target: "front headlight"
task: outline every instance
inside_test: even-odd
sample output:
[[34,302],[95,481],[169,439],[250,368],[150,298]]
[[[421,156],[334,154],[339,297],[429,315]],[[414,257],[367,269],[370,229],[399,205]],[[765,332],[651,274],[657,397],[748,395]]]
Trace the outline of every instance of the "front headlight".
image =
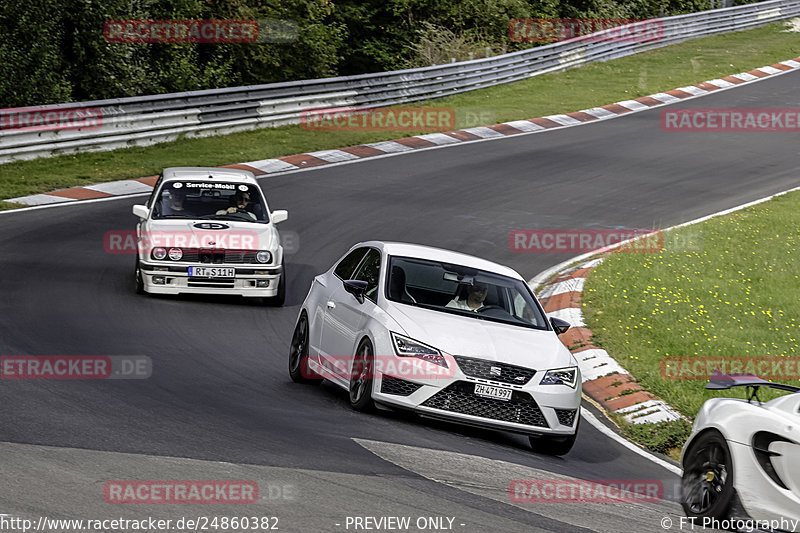
[[447,362],[439,350],[415,340],[393,332],[391,334],[396,354],[403,357],[414,357],[436,364],[445,368],[448,368]]
[[161,247],[157,247],[152,250],[152,257],[157,260],[162,260],[166,257],[167,253],[166,249]]
[[540,385],[565,385],[573,388],[576,386],[577,374],[577,367],[567,367],[558,369],[548,370],[542,379]]
[[179,261],[183,256],[183,254],[182,249],[178,248],[171,248],[168,254],[170,259],[174,261]]
[[257,261],[261,263],[268,263],[271,261],[272,257],[270,252],[268,251],[261,251],[257,252],[256,257]]

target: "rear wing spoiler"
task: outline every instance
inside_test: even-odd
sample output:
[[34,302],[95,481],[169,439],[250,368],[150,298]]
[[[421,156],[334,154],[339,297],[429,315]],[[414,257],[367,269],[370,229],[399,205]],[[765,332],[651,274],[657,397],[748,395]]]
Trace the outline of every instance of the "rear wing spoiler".
[[789,392],[800,392],[800,387],[767,381],[752,374],[725,374],[717,370],[715,370],[705,388],[715,390],[730,389],[734,387],[766,387]]

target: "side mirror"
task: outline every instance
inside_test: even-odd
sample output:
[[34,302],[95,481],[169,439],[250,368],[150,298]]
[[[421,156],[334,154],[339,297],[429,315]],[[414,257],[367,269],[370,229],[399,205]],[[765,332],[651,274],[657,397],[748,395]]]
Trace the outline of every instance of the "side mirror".
[[288,210],[277,210],[272,212],[272,223],[275,224],[282,222],[288,219]]
[[360,304],[364,304],[365,296],[368,284],[366,281],[354,280],[343,280],[344,287],[347,292],[351,294],[358,300]]
[[565,333],[571,326],[571,324],[561,319],[554,317],[550,317],[550,322],[554,329],[558,336],[559,335]]
[[146,205],[134,205],[132,208],[132,213],[141,219],[147,219],[148,215],[149,215],[149,211]]

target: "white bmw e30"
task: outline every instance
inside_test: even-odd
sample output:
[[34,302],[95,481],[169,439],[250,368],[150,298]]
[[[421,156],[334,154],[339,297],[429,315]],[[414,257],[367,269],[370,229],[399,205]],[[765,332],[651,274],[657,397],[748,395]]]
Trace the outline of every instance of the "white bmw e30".
[[288,219],[286,210],[271,211],[253,173],[244,170],[210,167],[177,167],[164,169],[146,205],[133,205],[133,214],[140,218],[137,227],[137,253],[135,276],[137,292],[164,294],[199,293],[263,298],[269,305],[283,305],[285,297],[285,276],[283,250],[276,224]]
[[293,381],[319,383],[323,377],[348,390],[351,406],[360,412],[378,406],[411,410],[420,416],[528,435],[535,451],[558,455],[566,454],[574,444],[579,424],[582,381],[577,361],[557,336],[569,328],[568,322],[548,317],[523,278],[510,268],[465,254],[413,244],[372,241],[354,246],[326,272],[315,278],[299,313],[290,347],[289,372]]

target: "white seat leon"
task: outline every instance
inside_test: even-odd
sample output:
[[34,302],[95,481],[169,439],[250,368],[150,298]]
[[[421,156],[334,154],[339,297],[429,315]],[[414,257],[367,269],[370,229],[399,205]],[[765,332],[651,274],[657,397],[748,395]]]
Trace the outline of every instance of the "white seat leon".
[[570,325],[553,317],[550,321],[524,279],[513,269],[465,254],[413,244],[373,241],[355,245],[326,272],[315,277],[298,316],[290,347],[289,370],[294,382],[318,382],[324,378],[349,391],[350,404],[357,410],[368,410],[377,405],[410,410],[421,416],[528,435],[535,451],[559,455],[567,453],[575,442],[580,418],[581,375],[575,358],[558,338]]

